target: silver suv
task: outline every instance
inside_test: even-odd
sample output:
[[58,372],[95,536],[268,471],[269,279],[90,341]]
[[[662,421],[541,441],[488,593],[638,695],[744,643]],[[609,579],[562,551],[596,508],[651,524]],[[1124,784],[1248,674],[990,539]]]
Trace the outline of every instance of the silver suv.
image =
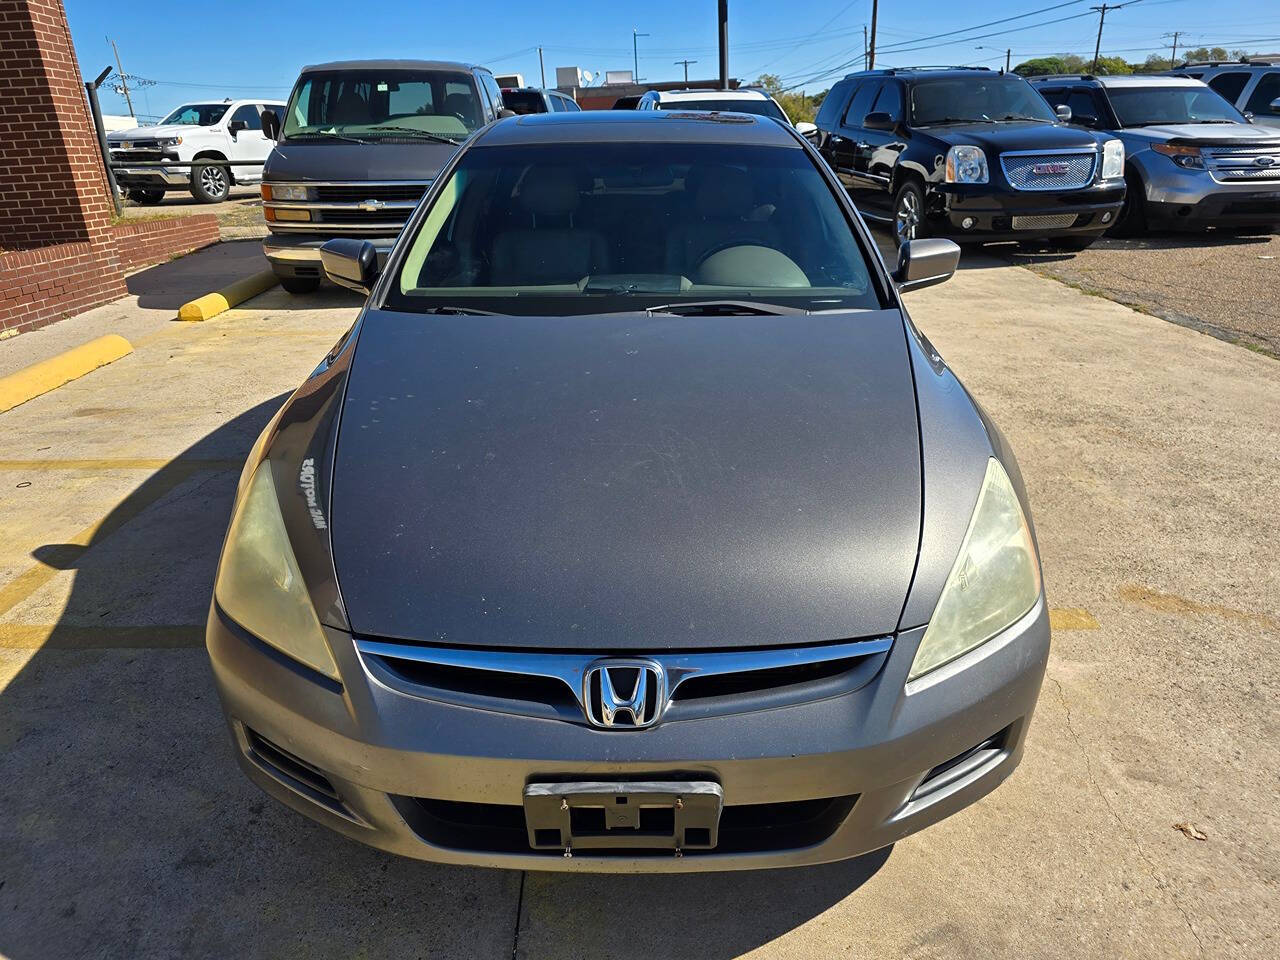
[[1201,80],[1243,112],[1253,114],[1254,123],[1280,128],[1280,59],[1254,58],[1244,62],[1194,62],[1181,65],[1170,71],[1170,75],[1190,77]]

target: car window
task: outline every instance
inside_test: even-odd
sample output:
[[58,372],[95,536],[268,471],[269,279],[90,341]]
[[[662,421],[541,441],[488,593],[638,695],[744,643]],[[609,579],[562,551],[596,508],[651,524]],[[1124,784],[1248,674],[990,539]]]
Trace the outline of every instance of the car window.
[[831,89],[823,100],[815,119],[816,125],[825,130],[830,130],[835,126],[847,102],[855,81],[849,80],[842,80]]
[[486,84],[482,80],[478,85],[479,90],[483,107],[487,118],[492,118],[497,115],[493,103],[492,96],[489,91]]
[[893,120],[897,121],[902,119],[903,109],[903,101],[901,86],[898,82],[890,80],[884,82],[878,95],[869,112],[881,112],[888,113]]
[[662,105],[665,110],[678,110],[736,112],[768,117],[787,122],[787,118],[778,105],[772,99],[722,98],[711,96],[706,98],[673,100]]
[[547,108],[543,97],[540,93],[529,90],[509,90],[503,93],[503,101],[506,108],[520,115],[525,115],[546,112]]
[[[291,96],[281,129],[284,137],[339,135],[369,139],[404,136],[405,129],[452,137],[464,137],[486,121],[478,90],[468,74],[439,71],[353,69],[303,75]],[[379,131],[378,127],[398,127],[403,129]]]
[[1268,72],[1263,75],[1251,94],[1245,108],[1256,115],[1269,115],[1273,113],[1270,104],[1280,96],[1280,72]]
[[488,93],[496,116],[497,112],[505,108],[505,103],[502,91],[495,78],[489,73],[482,70],[479,74],[481,81],[481,85]]
[[1087,89],[1077,89],[1071,91],[1063,102],[1072,110],[1072,122],[1092,126],[1103,122],[1105,115],[1102,109],[1095,91]]
[[565,96],[565,108],[566,112],[581,112],[582,107],[571,97]]
[[1113,88],[1109,91],[1112,106],[1120,123],[1124,128],[1163,124],[1242,122],[1242,114],[1213,90],[1198,85],[1194,87],[1133,87]]
[[1234,71],[1218,74],[1207,81],[1208,86],[1230,102],[1235,103],[1239,98],[1250,78],[1250,73],[1242,71]]
[[866,115],[870,111],[870,107],[881,86],[881,80],[869,80],[860,84],[842,118],[842,126],[850,128],[861,128]]
[[913,85],[910,94],[910,120],[916,126],[940,125],[971,122],[997,122],[1029,119],[1052,123],[1056,118],[1045,101],[1029,83],[1019,77],[978,72],[971,76],[938,78],[920,81]]
[[587,143],[490,146],[465,152],[406,245],[405,259],[392,280],[388,303],[397,309],[426,311],[446,304],[498,312],[538,315],[632,310],[679,300],[730,299],[793,304],[809,309],[878,308],[868,256],[835,192],[806,152],[795,147],[686,143]]
[[227,111],[230,105],[223,103],[217,104],[192,104],[181,106],[160,121],[160,125],[181,125],[210,126],[218,124]]
[[230,118],[229,122],[241,121],[245,123],[248,130],[262,130],[261,118],[257,105],[247,104],[236,109]]
[[566,98],[553,94],[551,96],[553,108],[554,111],[559,112],[567,112]]

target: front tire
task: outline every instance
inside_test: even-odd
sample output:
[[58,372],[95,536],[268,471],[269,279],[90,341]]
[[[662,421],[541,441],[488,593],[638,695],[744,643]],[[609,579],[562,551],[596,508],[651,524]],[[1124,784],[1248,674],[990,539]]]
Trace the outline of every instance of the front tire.
[[1126,178],[1126,190],[1124,202],[1115,222],[1107,232],[1109,236],[1122,237],[1131,237],[1145,234],[1148,229],[1146,213],[1146,195],[1144,186],[1140,178],[1135,173],[1127,173]]
[[317,278],[295,277],[279,277],[280,286],[289,293],[295,295],[303,295],[313,293],[319,288],[321,281]]
[[140,205],[151,206],[159,204],[163,199],[165,191],[156,189],[130,189],[127,193],[128,199]]
[[194,199],[202,203],[218,203],[227,199],[230,193],[231,177],[229,168],[211,162],[204,166],[193,167],[190,191]]
[[926,236],[924,191],[915,180],[905,180],[894,194],[893,205],[893,229],[896,242],[900,246],[906,242]]

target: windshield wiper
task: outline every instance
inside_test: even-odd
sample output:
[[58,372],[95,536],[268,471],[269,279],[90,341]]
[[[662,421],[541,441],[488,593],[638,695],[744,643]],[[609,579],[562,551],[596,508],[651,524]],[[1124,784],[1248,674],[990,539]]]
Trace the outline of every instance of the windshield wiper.
[[454,145],[459,145],[461,141],[448,137],[409,127],[393,125],[381,125],[368,128],[370,132],[375,131],[386,131],[409,135],[438,142],[448,143]]
[[727,301],[680,302],[647,307],[644,312],[652,314],[659,313],[693,317],[702,316],[777,316],[789,314],[807,314],[806,310],[772,304],[765,306],[756,303]]
[[1011,121],[1025,121],[1048,122],[1045,118],[1021,115],[1014,115],[1010,114],[1000,118],[1000,122]]
[[925,126],[944,125],[962,123],[995,122],[987,118],[966,118],[944,117],[937,119],[928,121],[924,123],[916,124],[919,126]]
[[503,315],[495,312],[463,306],[453,305],[443,305],[431,307],[420,311],[427,314],[448,315],[467,315],[498,316]]
[[313,137],[329,139],[334,139],[361,144],[368,144],[369,141],[353,137],[332,130],[328,131],[312,131],[302,132],[285,136],[284,140],[295,139],[300,139]]

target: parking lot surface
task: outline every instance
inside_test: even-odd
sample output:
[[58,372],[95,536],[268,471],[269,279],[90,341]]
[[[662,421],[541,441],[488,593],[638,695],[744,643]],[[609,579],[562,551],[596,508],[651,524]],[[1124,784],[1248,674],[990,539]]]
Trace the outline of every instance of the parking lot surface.
[[188,191],[168,191],[158,205],[141,205],[129,200],[124,201],[121,212],[122,219],[131,219],[211,214],[219,217],[221,239],[229,240],[266,236],[268,232],[264,222],[259,185],[232,187],[228,200],[213,205],[196,201]]
[[[1023,763],[1012,779],[974,807],[883,852],[848,863],[773,873],[611,878],[450,868],[393,858],[337,837],[259,794],[236,769],[201,643],[214,568],[240,463],[258,430],[358,312],[358,300],[336,290],[297,300],[277,289],[201,325],[172,324],[172,308],[127,300],[55,326],[86,337],[127,327],[134,354],[0,416],[0,914],[0,955],[13,960],[58,957],[858,957],[1273,957],[1279,952],[1280,812],[1275,771],[1280,768],[1280,571],[1275,479],[1280,468],[1280,363],[983,257],[947,284],[907,297],[914,318],[1006,433],[1018,454],[1035,512],[1055,630],[1053,654]],[[31,354],[46,348],[40,331],[18,339]],[[184,280],[154,281],[172,299]]]

